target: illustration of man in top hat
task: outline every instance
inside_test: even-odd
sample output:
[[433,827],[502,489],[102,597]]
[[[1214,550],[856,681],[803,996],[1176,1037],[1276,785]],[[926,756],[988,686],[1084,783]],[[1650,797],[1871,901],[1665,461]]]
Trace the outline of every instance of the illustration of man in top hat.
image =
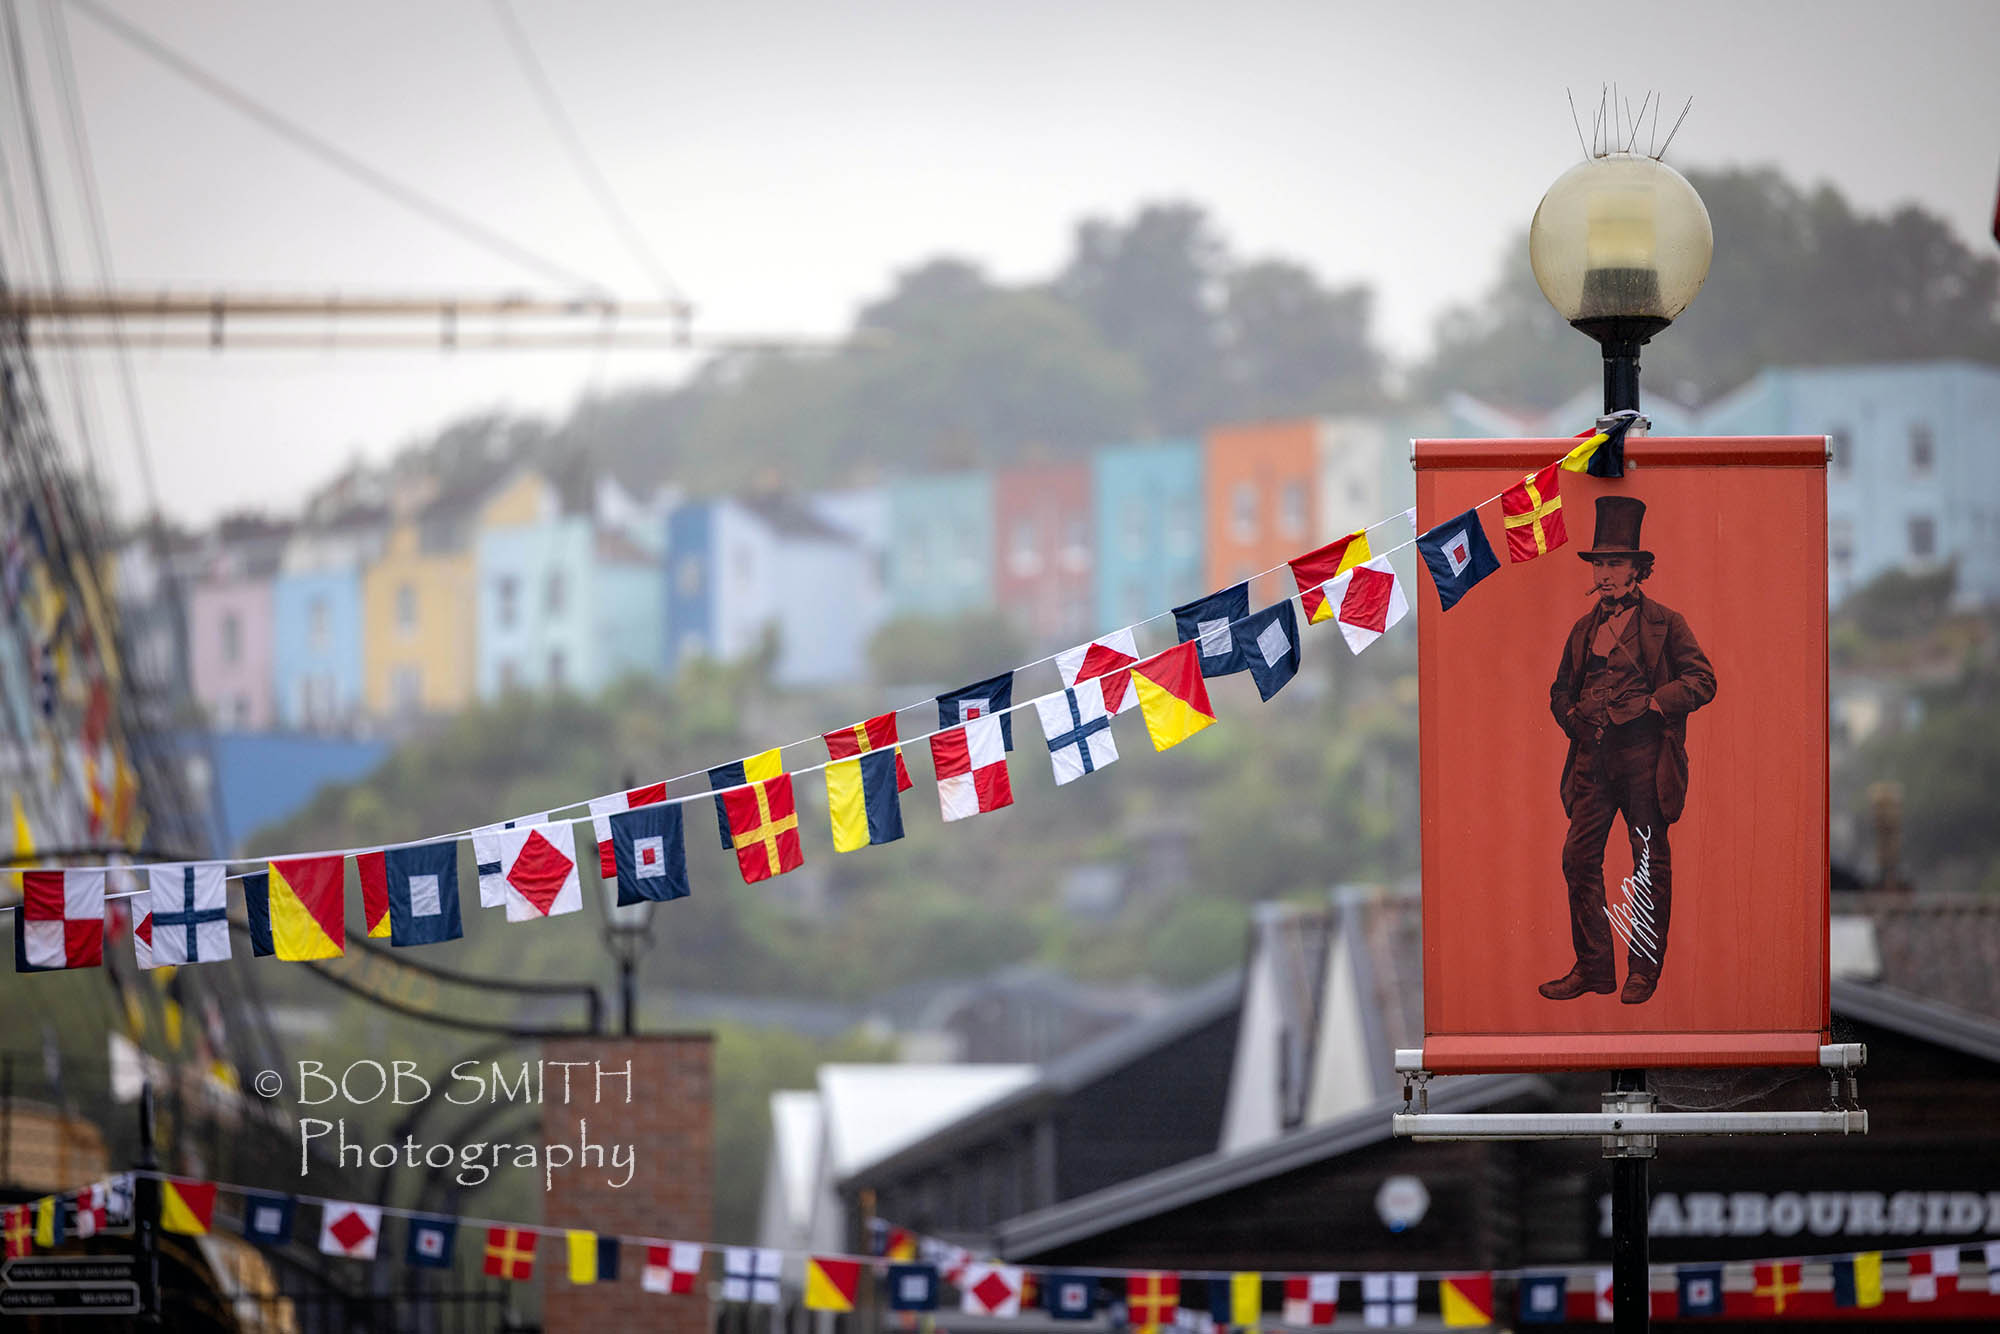
[[[1653,996],[1664,965],[1672,901],[1672,863],[1667,830],[1683,813],[1689,773],[1686,740],[1687,716],[1713,699],[1717,683],[1711,666],[1682,615],[1646,596],[1640,587],[1653,571],[1654,555],[1640,546],[1645,503],[1628,495],[1599,497],[1593,546],[1579,555],[1591,564],[1595,605],[1571,627],[1550,693],[1551,712],[1571,740],[1559,788],[1570,826],[1562,854],[1576,963],[1566,975],[1539,986],[1542,996],[1559,1001],[1617,989],[1614,937],[1625,946],[1628,964],[1620,1001],[1637,1005]],[[1615,816],[1623,818],[1635,869],[1608,903],[1603,870],[1604,849]]]

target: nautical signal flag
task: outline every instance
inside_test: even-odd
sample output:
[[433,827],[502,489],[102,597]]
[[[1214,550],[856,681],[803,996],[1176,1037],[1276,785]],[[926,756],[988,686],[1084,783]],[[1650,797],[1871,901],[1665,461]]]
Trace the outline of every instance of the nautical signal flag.
[[1519,1322],[1523,1324],[1566,1324],[1568,1319],[1566,1294],[1567,1278],[1564,1273],[1548,1274],[1527,1274],[1522,1276],[1519,1286]]
[[836,1258],[809,1256],[807,1260],[804,1290],[805,1309],[836,1312],[850,1312],[854,1309],[861,1278],[861,1266],[858,1261]]
[[581,911],[582,901],[573,826],[568,820],[548,824],[504,829],[498,835],[507,920],[513,923]]
[[217,1188],[214,1183],[171,1178],[160,1181],[159,1225],[165,1230],[184,1235],[206,1235],[210,1232]]
[[1415,1324],[1418,1277],[1413,1273],[1371,1273],[1362,1276],[1363,1323],[1372,1326],[1404,1326]]
[[616,813],[645,807],[666,801],[666,784],[661,782],[593,799],[589,803],[599,855],[599,870],[601,879],[612,880],[616,874],[615,852],[610,820]]
[[271,860],[264,869],[246,876],[243,883],[247,918],[255,955],[293,961],[340,957],[344,952],[344,858],[337,856]]
[[483,1273],[487,1276],[516,1281],[526,1281],[532,1278],[535,1259],[536,1234],[528,1230],[496,1225],[487,1229],[483,1255]]
[[1174,1323],[1180,1296],[1180,1281],[1177,1273],[1145,1272],[1132,1275],[1126,1280],[1126,1303],[1130,1325],[1139,1329],[1156,1329]]
[[1372,555],[1366,530],[1358,530],[1288,562],[1301,596],[1301,604],[1311,625],[1333,616],[1333,606],[1328,602],[1323,586],[1340,574],[1371,559]]
[[44,971],[102,966],[103,956],[105,872],[100,870],[25,871],[19,874],[22,899],[17,911],[15,946],[17,972]]
[[1020,1315],[1025,1271],[1020,1267],[1000,1264],[973,1263],[966,1266],[958,1281],[961,1292],[961,1308],[967,1314],[998,1316],[1010,1318]]
[[242,1214],[242,1229],[245,1239],[261,1246],[281,1246],[291,1241],[296,1207],[296,1199],[287,1195],[248,1193],[243,1197]]
[[1046,1276],[1043,1280],[1044,1305],[1053,1319],[1071,1321],[1087,1321],[1093,1318],[1096,1310],[1098,1285],[1095,1276],[1061,1273]]
[[1302,651],[1295,609],[1288,597],[1237,623],[1234,632],[1239,649],[1263,701],[1267,702],[1297,675]]
[[904,835],[899,793],[910,784],[899,748],[872,749],[829,761],[825,769],[831,832],[836,852],[849,852],[898,840]]
[[895,751],[897,791],[908,791],[913,785],[900,751],[896,714],[892,711],[822,735],[831,760],[837,761],[850,759],[886,748]]
[[740,873],[746,883],[756,883],[799,868],[803,863],[792,776],[785,773],[721,793]]
[[917,1258],[918,1240],[916,1234],[902,1227],[889,1227],[886,1232],[882,1253],[891,1261],[909,1261]]
[[381,1208],[348,1202],[329,1202],[322,1206],[322,1224],[319,1243],[319,1250],[327,1255],[353,1259],[371,1260],[375,1258],[381,1230]]
[[1908,1260],[1908,1300],[1913,1303],[1926,1303],[1950,1297],[1956,1293],[1959,1268],[1959,1252],[1957,1246],[1943,1246],[1912,1254]]
[[35,1225],[34,1236],[36,1245],[45,1249],[52,1248],[62,1243],[66,1238],[63,1202],[61,1194],[43,1197],[35,1202]]
[[985,715],[935,733],[930,740],[943,820],[952,822],[1011,805],[1013,800],[1007,766],[1002,728],[1004,716]]
[[1559,464],[1563,470],[1605,478],[1621,478],[1624,474],[1624,446],[1626,435],[1639,417],[1635,411],[1620,416],[1609,428],[1601,430],[1595,428],[1579,433],[1576,438],[1581,441]]
[[1757,1263],[1753,1268],[1752,1298],[1755,1310],[1761,1314],[1782,1315],[1787,1309],[1791,1296],[1802,1291],[1800,1262]]
[[889,1308],[895,1311],[931,1311],[938,1308],[939,1275],[935,1266],[929,1264],[909,1263],[897,1263],[888,1267],[887,1284]]
[[[1231,1274],[1228,1283],[1228,1301],[1226,1317],[1229,1324],[1247,1328],[1259,1324],[1262,1312],[1263,1275],[1259,1272],[1236,1272]],[[1215,1312],[1218,1322],[1223,1319],[1224,1312]]]
[[618,906],[688,897],[691,891],[686,862],[683,810],[679,805],[653,804],[611,815],[608,819]]
[[1720,1317],[1724,1312],[1723,1280],[1722,1269],[1719,1265],[1680,1266],[1676,1273],[1676,1301],[1677,1315],[1682,1318]]
[[1449,1327],[1483,1327],[1492,1325],[1494,1309],[1493,1280],[1491,1273],[1446,1275],[1439,1282],[1439,1300],[1443,1323]]
[[33,1227],[29,1207],[24,1205],[6,1207],[0,1214],[0,1232],[4,1232],[4,1253],[6,1258],[19,1258],[33,1254]]
[[227,918],[226,867],[220,863],[151,866],[148,870],[148,918],[154,964],[179,965],[231,959],[231,942]]
[[547,821],[549,815],[545,812],[483,827],[474,831],[472,838],[476,865],[479,877],[480,905],[484,908],[503,907],[507,901],[507,887],[503,871],[500,836],[503,831],[519,827],[541,825]]
[[723,793],[727,789],[774,779],[784,772],[780,748],[772,748],[761,753],[709,769],[707,775],[712,790],[718,794],[714,797],[723,851],[735,851],[737,846],[733,838],[731,819]]
[[[1869,1251],[1832,1261],[1833,1297],[1836,1308],[1872,1308],[1883,1304],[1882,1255],[1881,1251]],[[1989,1290],[2000,1278],[2000,1273],[1989,1255]]]
[[937,696],[940,729],[950,728],[976,719],[997,715],[1000,720],[1000,730],[1003,749],[1011,751],[1013,747],[1011,727],[1013,672],[1009,671]]
[[586,1230],[567,1230],[566,1235],[569,1281],[574,1285],[585,1285],[615,1281],[618,1275],[618,1239],[614,1236],[605,1236]]
[[[1987,1294],[1992,1295],[2000,1295],[2000,1241],[1984,1243],[1983,1253],[1987,1274]],[[1879,1278],[1879,1253],[1865,1253],[1875,1255]],[[1857,1264],[1866,1256],[1857,1256]]]
[[1563,545],[1567,539],[1562,507],[1559,464],[1553,462],[1537,472],[1526,475],[1521,482],[1502,493],[1501,502],[1510,560],[1517,563],[1533,559]]
[[779,1281],[782,1269],[782,1253],[776,1249],[762,1248],[729,1247],[724,1250],[724,1277],[722,1300],[733,1302],[748,1302],[775,1305],[779,1303],[781,1296]]
[[1416,539],[1417,548],[1431,576],[1442,610],[1449,611],[1478,583],[1500,569],[1497,557],[1486,537],[1476,509],[1470,509],[1437,525]]
[[130,905],[131,915],[131,930],[135,963],[139,968],[149,970],[157,966],[153,953],[150,895],[144,895],[124,901]]
[[437,1218],[417,1218],[410,1221],[406,1246],[405,1263],[411,1267],[426,1268],[449,1268],[453,1264],[457,1224],[456,1220]]
[[1116,761],[1118,756],[1107,707],[1102,694],[1104,682],[1094,678],[1034,701],[1051,756],[1057,785],[1063,785]]
[[383,854],[391,945],[398,947],[428,945],[461,938],[462,928],[458,889],[458,848],[455,839],[389,849]]
[[361,892],[365,933],[368,938],[383,939],[389,938],[391,934],[384,851],[373,851],[355,854],[354,861]]
[[1171,609],[1179,642],[1197,642],[1199,660],[1204,677],[1216,677],[1242,671],[1249,665],[1235,632],[1237,625],[1249,616],[1249,586],[1247,581]]
[[701,1270],[704,1252],[699,1244],[678,1242],[667,1245],[648,1245],[641,1275],[641,1289],[652,1293],[685,1295],[695,1292]]
[[1386,558],[1378,558],[1353,567],[1330,580],[1324,587],[1328,603],[1336,608],[1335,619],[1348,646],[1357,654],[1367,648],[1408,614],[1409,606],[1399,578]]
[[1065,687],[1072,687],[1083,681],[1101,680],[1104,706],[1109,714],[1115,716],[1131,703],[1127,669],[1139,660],[1133,630],[1127,627],[1056,655],[1055,661]]
[[1216,721],[1199,665],[1196,644],[1190,640],[1136,664],[1130,671],[1149,735],[1157,751],[1163,751],[1187,739]]
[[1283,1324],[1304,1327],[1330,1325],[1335,1322],[1338,1308],[1339,1277],[1338,1273],[1313,1273],[1285,1279],[1282,1312]]

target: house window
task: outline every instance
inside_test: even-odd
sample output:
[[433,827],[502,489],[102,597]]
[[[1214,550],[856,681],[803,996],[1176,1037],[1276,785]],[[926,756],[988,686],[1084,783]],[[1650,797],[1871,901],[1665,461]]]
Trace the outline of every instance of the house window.
[[1087,515],[1077,513],[1069,516],[1065,526],[1063,560],[1067,567],[1073,570],[1083,570],[1089,568],[1091,561],[1089,519]]
[[1853,447],[1851,434],[1846,426],[1836,425],[1828,431],[1828,447],[1831,454],[1830,468],[1835,476],[1845,477],[1851,474],[1853,462]]
[[1017,575],[1030,575],[1036,573],[1040,566],[1040,553],[1037,546],[1038,536],[1036,523],[1031,518],[1023,518],[1016,521],[1013,527],[1009,558],[1010,569]]
[[503,659],[498,666],[498,678],[499,688],[502,693],[510,692],[518,687],[518,670],[516,662],[511,659]]
[[325,597],[314,597],[308,606],[308,638],[310,646],[315,652],[324,652],[328,647],[330,636],[330,613]]
[[421,667],[413,664],[397,667],[392,675],[392,702],[396,712],[403,715],[410,715],[418,712],[422,704],[422,682]]
[[545,590],[545,606],[546,614],[552,617],[559,616],[563,613],[566,602],[566,583],[562,571],[551,571],[548,577]]
[[1934,467],[1934,438],[1930,426],[1925,423],[1917,423],[1910,426],[1909,439],[1910,463],[1912,474],[1919,477],[1928,476]]
[[504,629],[511,628],[515,625],[518,613],[518,582],[513,575],[503,575],[496,581],[497,599],[496,619],[499,626]]
[[563,650],[555,649],[550,651],[548,659],[547,684],[550,689],[562,689],[566,683],[566,660]]
[[1346,482],[1346,495],[1349,504],[1358,507],[1365,506],[1367,499],[1367,490],[1363,481],[1359,477],[1349,476]]
[[1852,563],[1854,552],[1853,520],[1844,517],[1831,520],[1829,524],[1829,558],[1836,571],[1844,575]]
[[1288,538],[1303,538],[1307,527],[1307,497],[1305,483],[1293,480],[1282,487],[1280,498],[1280,525],[1282,534]]
[[220,626],[221,648],[224,663],[235,664],[240,662],[242,654],[242,632],[240,619],[236,613],[232,611],[223,616]]
[[699,558],[692,556],[682,557],[678,565],[677,580],[680,591],[684,597],[693,597],[700,592],[702,581],[702,564]]
[[1253,540],[1257,532],[1257,496],[1253,484],[1248,481],[1238,481],[1232,491],[1231,508],[1233,533],[1238,542],[1247,542]]
[[395,612],[397,628],[401,632],[407,634],[415,631],[417,618],[417,606],[416,591],[410,583],[404,583],[398,587],[395,602]]
[[1134,496],[1124,502],[1121,515],[1125,546],[1128,554],[1136,558],[1146,555],[1148,544],[1147,519],[1146,507],[1142,498]]
[[1912,558],[1922,560],[1933,559],[1937,553],[1937,539],[1935,518],[1925,515],[1910,517],[1907,524],[1909,553]]

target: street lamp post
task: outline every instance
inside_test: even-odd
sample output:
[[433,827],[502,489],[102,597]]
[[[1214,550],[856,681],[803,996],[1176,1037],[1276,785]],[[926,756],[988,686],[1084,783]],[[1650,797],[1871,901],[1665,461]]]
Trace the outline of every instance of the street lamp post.
[[[1704,204],[1685,178],[1653,156],[1614,151],[1592,157],[1562,174],[1542,198],[1530,228],[1530,262],[1543,295],[1569,324],[1600,343],[1603,358],[1604,428],[1620,413],[1639,413],[1639,349],[1678,317],[1701,288],[1712,258],[1713,232]],[[1642,1334],[1650,1328],[1648,1164],[1654,1152],[1654,1136],[1612,1136],[1605,1139],[1605,1156],[1612,1160],[1613,1315],[1617,1334]],[[1619,1070],[1603,1100],[1606,1111],[1651,1111],[1655,1104],[1642,1070]],[[1609,465],[1604,475],[1622,477],[1622,439]]]

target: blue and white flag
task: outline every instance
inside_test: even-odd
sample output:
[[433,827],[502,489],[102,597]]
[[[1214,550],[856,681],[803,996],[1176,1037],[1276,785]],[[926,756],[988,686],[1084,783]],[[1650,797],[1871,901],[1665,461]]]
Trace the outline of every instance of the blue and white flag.
[[983,681],[977,682],[937,696],[940,729],[947,729],[978,718],[999,714],[1003,750],[1012,751],[1011,717],[1013,672],[1008,671]]
[[1485,535],[1477,510],[1473,508],[1438,525],[1417,539],[1417,547],[1430,573],[1443,610],[1448,611],[1477,584],[1500,568],[1497,557]]
[[1238,622],[1234,632],[1236,641],[1263,701],[1267,702],[1296,676],[1300,666],[1301,644],[1294,603],[1287,598]]
[[1718,1317],[1724,1314],[1723,1275],[1721,1265],[1703,1265],[1699,1266],[1680,1266],[1676,1273],[1677,1296],[1677,1314],[1681,1317]]
[[433,843],[385,850],[384,859],[392,946],[426,945],[461,938],[462,927],[457,880],[457,841],[447,840]]
[[1563,1273],[1522,1275],[1519,1291],[1519,1324],[1562,1324],[1568,1322],[1566,1307],[1567,1297],[1567,1277]]
[[280,1246],[291,1241],[296,1200],[291,1196],[257,1193],[246,1193],[243,1200],[243,1236],[250,1241],[261,1246]]
[[231,945],[226,913],[226,867],[221,863],[156,865],[149,868],[152,956],[152,966],[182,965],[230,959]]
[[625,906],[652,901],[665,901],[688,896],[691,892],[686,865],[683,810],[679,804],[654,804],[610,815],[610,836],[614,854],[618,906]]
[[507,888],[502,865],[501,830],[545,824],[548,818],[545,812],[483,827],[473,832],[472,839],[479,880],[480,903],[483,908],[505,907],[508,901]]
[[1236,628],[1249,614],[1249,586],[1247,581],[1172,609],[1179,642],[1198,640],[1198,658],[1203,677],[1213,677],[1239,672],[1249,667],[1249,661],[1235,633]]
[[1097,1306],[1097,1280],[1094,1276],[1059,1273],[1045,1277],[1042,1287],[1046,1308],[1053,1319],[1069,1321],[1087,1321],[1094,1318]]
[[409,1224],[406,1252],[406,1264],[412,1267],[435,1268],[448,1268],[452,1266],[456,1227],[456,1221],[436,1218],[415,1218]]
[[933,1265],[919,1263],[891,1264],[887,1278],[889,1308],[893,1311],[932,1311],[938,1309],[938,1271]]
[[1099,679],[1087,679],[1061,692],[1036,699],[1035,706],[1045,733],[1057,784],[1061,786],[1116,761],[1118,756]]

